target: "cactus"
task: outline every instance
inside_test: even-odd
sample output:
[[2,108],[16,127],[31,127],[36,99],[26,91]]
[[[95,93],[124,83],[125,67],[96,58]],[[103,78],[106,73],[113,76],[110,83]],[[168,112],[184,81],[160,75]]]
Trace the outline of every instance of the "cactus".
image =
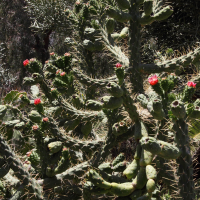
[[[179,88],[178,77],[169,72],[179,73],[180,66],[186,66],[191,63],[196,64],[200,57],[200,48],[178,58],[150,64],[143,63],[140,58],[140,42],[141,26],[149,25],[155,21],[166,20],[173,12],[169,6],[161,5],[158,1],[148,0],[124,0],[110,1],[100,1],[92,0],[88,2],[77,1],[73,10],[65,10],[66,19],[74,29],[73,39],[68,37],[64,40],[70,51],[60,56],[52,52],[44,67],[37,59],[24,60],[23,66],[32,76],[24,78],[24,85],[37,85],[39,93],[34,97],[25,93],[14,91],[8,93],[2,101],[4,105],[0,105],[0,117],[2,129],[2,134],[0,138],[0,151],[4,159],[0,159],[0,164],[1,179],[7,177],[11,168],[16,178],[21,185],[17,187],[11,184],[11,189],[15,190],[11,199],[24,197],[30,199],[44,199],[47,194],[51,199],[62,198],[63,193],[70,200],[70,192],[78,199],[89,199],[114,196],[118,199],[159,199],[161,195],[160,182],[172,195],[173,189],[169,182],[179,180],[176,187],[178,199],[191,200],[195,198],[192,164],[192,159],[190,151],[187,121],[200,118],[199,100],[194,102],[192,98],[200,80],[198,76],[193,80],[189,81],[184,89],[175,90],[175,86]],[[104,49],[108,52],[113,68],[113,76],[105,78],[96,73],[95,55]],[[124,154],[119,154],[112,162],[111,155],[112,148],[133,136],[136,146],[131,159],[128,163]],[[15,138],[17,130],[25,147],[20,146],[16,155],[9,146]],[[179,165],[174,173],[169,174],[168,160],[172,160]],[[119,47],[128,38],[128,56]],[[126,22],[126,26],[118,33],[114,32],[116,24]],[[148,93],[144,91],[143,81],[149,83],[152,91]],[[5,194],[4,181],[0,191]],[[141,111],[148,113],[146,121]],[[168,136],[169,131],[173,137],[173,143]],[[24,149],[28,149],[27,156],[24,156]],[[152,74],[146,81],[146,74]],[[153,130],[147,121],[155,126]],[[165,72],[164,77],[158,73]],[[29,159],[22,164],[23,159]],[[49,190],[55,191],[49,195]],[[119,46],[115,44],[117,40]]]

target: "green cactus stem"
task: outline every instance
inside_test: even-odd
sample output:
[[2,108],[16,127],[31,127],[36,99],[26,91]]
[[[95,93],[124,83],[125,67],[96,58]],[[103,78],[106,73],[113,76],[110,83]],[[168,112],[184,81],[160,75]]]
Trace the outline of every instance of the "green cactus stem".
[[54,142],[52,142],[48,144],[48,148],[51,154],[53,154],[59,152],[62,148],[62,142],[58,141]]
[[139,165],[142,167],[146,167],[144,166],[151,164],[152,161],[154,156],[152,153],[143,149],[142,148],[141,157],[139,161]]
[[32,73],[41,73],[42,71],[42,65],[39,61],[34,58],[31,58],[29,63],[26,67],[27,70]]
[[168,18],[172,15],[173,11],[170,7],[171,6],[167,6],[165,7],[158,12],[159,13],[154,14],[154,19],[158,21],[164,20]]
[[86,105],[85,103],[86,108],[92,110],[96,111],[100,111],[103,107],[103,104],[100,102],[93,100],[87,100]]
[[132,185],[134,185],[137,189],[141,189],[145,186],[147,182],[146,171],[145,167],[140,167],[139,171],[135,179],[133,180]]
[[73,119],[75,120],[66,121],[64,124],[65,131],[67,132],[71,130],[73,130],[80,124],[80,120],[78,119]]
[[141,121],[136,121],[135,126],[135,130],[134,134],[135,140],[139,140],[143,137],[147,137],[148,136],[148,132],[146,127],[144,123]]
[[174,116],[175,116],[180,119],[184,119],[186,115],[186,113],[183,102],[179,101],[180,100],[176,100],[172,102],[171,105],[171,110]]
[[32,110],[29,114],[28,116],[32,122],[36,123],[40,123],[42,120],[42,116],[40,115],[41,114],[36,111],[37,110]]
[[145,0],[144,3],[144,11],[145,15],[150,16],[153,11],[153,0]]
[[127,27],[125,27],[121,30],[120,35],[120,36],[122,39],[127,37],[129,32],[129,28]]
[[140,143],[144,149],[163,158],[168,159],[176,159],[181,155],[181,151],[175,146],[171,144],[160,140],[156,140],[155,138],[151,137],[143,137],[140,141]]
[[113,33],[115,26],[115,20],[112,18],[107,18],[106,21],[106,30],[108,34],[109,34]]
[[85,122],[87,123],[83,123],[81,126],[81,131],[86,139],[87,137],[88,139],[88,135],[91,133],[92,129],[92,123],[90,122]]
[[194,186],[193,175],[192,162],[192,158],[190,154],[190,143],[188,133],[188,126],[185,120],[183,119],[179,119],[174,122],[174,127],[173,127],[176,132],[175,136],[175,141],[180,149],[182,153],[180,157],[176,158],[178,159],[176,160],[179,165],[178,169],[179,181],[179,186],[180,190],[179,194],[182,198],[184,200],[190,200],[195,199]]
[[121,97],[123,95],[123,91],[121,87],[117,84],[114,82],[110,82],[106,87],[106,88],[111,95],[115,97]]
[[58,174],[51,178],[47,178],[39,180],[37,180],[37,183],[41,186],[46,189],[49,189],[54,187],[59,186],[61,185],[63,181],[72,180],[77,177],[80,177],[85,174],[85,172],[90,168],[90,164],[89,166],[88,162],[84,162],[68,169],[60,174]]
[[155,180],[157,177],[157,173],[155,168],[151,165],[147,165],[146,168],[146,175],[148,180],[151,179]]
[[124,10],[129,9],[130,5],[129,1],[127,0],[116,0],[117,3],[120,9]]
[[104,96],[101,100],[101,101],[103,104],[103,108],[109,109],[113,109],[118,108],[122,105],[123,101],[124,100],[120,97],[106,96]]
[[147,108],[148,101],[145,95],[143,94],[139,94],[137,97],[137,99],[140,103],[143,108]]
[[128,165],[128,166],[123,172],[123,176],[124,174],[127,178],[129,180],[136,177],[137,174],[139,169],[139,160],[134,159],[130,165]]
[[124,121],[120,121],[120,122],[115,123],[112,128],[112,133],[117,136],[123,134],[127,132],[128,128],[125,122]]
[[16,156],[12,151],[10,147],[9,147],[1,135],[0,140],[0,144],[1,142],[0,148],[2,152],[3,152],[7,159],[8,163],[9,163],[11,168],[15,171],[15,175],[20,179],[25,187],[33,194],[34,194],[34,198],[40,200],[38,199],[43,199],[42,190],[42,189],[38,184],[35,179],[31,178],[30,174],[25,170],[22,163]]
[[165,116],[165,112],[164,112],[161,100],[157,99],[153,99],[155,100],[149,102],[147,106],[147,108],[153,117],[158,120],[162,120]]
[[110,17],[115,19],[116,21],[124,23],[122,22],[126,22],[132,19],[132,17],[129,13],[118,10],[112,7],[107,7],[106,10],[106,14]]
[[112,166],[114,166],[121,162],[125,160],[125,156],[124,153],[120,153],[114,160],[113,159]]

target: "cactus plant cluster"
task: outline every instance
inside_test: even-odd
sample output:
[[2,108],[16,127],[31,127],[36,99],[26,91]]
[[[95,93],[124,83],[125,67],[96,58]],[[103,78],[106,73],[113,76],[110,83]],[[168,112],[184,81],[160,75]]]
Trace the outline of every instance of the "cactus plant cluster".
[[[182,66],[198,62],[200,57],[200,48],[183,56],[155,64],[143,64],[140,59],[140,41],[141,27],[168,18],[174,11],[169,7],[160,7],[160,1],[154,0],[130,0],[102,1],[91,0],[86,3],[77,0],[72,10],[65,11],[68,13],[67,19],[73,23],[76,31],[76,38],[66,38],[65,43],[71,49],[77,50],[60,56],[52,52],[49,59],[44,66],[34,58],[25,60],[23,64],[32,77],[24,77],[24,85],[37,85],[40,89],[40,94],[34,98],[24,92],[12,91],[6,95],[0,108],[0,117],[2,134],[0,138],[0,158],[1,192],[5,198],[18,199],[57,199],[67,198],[87,200],[97,198],[136,200],[151,200],[161,199],[163,192],[162,187],[169,189],[171,196],[174,191],[169,180],[176,182],[175,186],[176,194],[173,198],[181,198],[185,200],[191,200],[195,199],[192,163],[192,158],[190,150],[190,139],[188,135],[188,120],[200,118],[200,100],[193,101],[192,97],[200,81],[199,76],[188,82],[182,91],[176,92],[178,76]],[[115,75],[102,79],[94,78],[94,69],[93,56],[101,50],[107,50],[115,61],[114,69]],[[127,163],[124,154],[119,154],[114,160],[108,159],[111,150],[114,146],[133,137],[137,144],[133,159]],[[124,54],[116,44],[116,38],[121,39],[128,37],[129,55]],[[173,173],[168,173],[170,167],[165,164],[172,160],[179,166]],[[148,93],[144,91],[143,84],[146,78],[146,74],[149,74],[148,83],[152,90]],[[114,33],[116,23],[124,23],[129,24],[118,33]],[[95,88],[106,92],[100,97],[94,94]],[[144,120],[139,104],[148,114],[148,120]],[[19,141],[15,143],[15,148],[11,148],[15,137],[19,137]],[[155,126],[153,130],[147,121],[154,123]],[[85,88],[81,92],[77,82]],[[173,135],[173,141],[170,140],[169,134]],[[159,73],[164,71],[164,77]],[[89,86],[95,87],[90,90]],[[127,114],[122,115],[121,111]],[[87,74],[92,74],[92,78]]]

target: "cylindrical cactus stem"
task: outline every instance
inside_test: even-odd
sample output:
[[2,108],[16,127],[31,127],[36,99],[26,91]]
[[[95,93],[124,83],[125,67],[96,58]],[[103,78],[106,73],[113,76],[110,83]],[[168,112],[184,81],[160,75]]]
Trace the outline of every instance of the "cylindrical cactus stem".
[[151,164],[152,161],[154,156],[152,153],[143,149],[142,148],[141,157],[139,161],[139,163],[141,167],[145,167],[147,165]]
[[176,100],[172,102],[171,105],[171,110],[174,116],[180,119],[184,119],[186,115],[186,112],[184,107],[184,103],[178,100]]
[[139,10],[139,4],[136,4],[136,2],[132,0],[130,1],[130,5],[129,12],[132,17],[132,20],[130,21],[129,34],[129,53],[130,51],[129,60],[129,66],[132,66],[130,70],[130,80],[132,84],[134,87],[134,92],[143,92],[143,83],[142,72],[141,74],[142,69],[140,69],[140,47],[141,43],[140,38],[140,32],[141,26],[139,20],[140,15]]
[[148,132],[147,128],[143,122],[141,121],[136,121],[135,126],[134,134],[135,138],[135,140],[139,140],[143,137],[147,137],[148,136]]
[[[182,102],[183,101],[184,102],[188,101],[186,102],[190,101],[195,92],[196,83],[193,88],[193,86],[187,86],[189,85],[185,86],[185,88],[183,92]],[[192,81],[191,83],[193,83]]]
[[167,6],[165,7],[158,12],[159,13],[154,14],[154,19],[158,21],[164,20],[171,16],[173,12],[173,10],[169,7],[171,6]]
[[123,98],[121,97],[105,96],[104,96],[101,101],[103,104],[103,108],[109,109],[113,109],[118,108],[122,105],[123,101]]
[[180,119],[176,121],[175,120],[173,128],[176,132],[175,136],[175,141],[180,149],[182,153],[180,157],[176,160],[179,165],[178,169],[179,181],[179,185],[180,191],[179,195],[181,196],[183,200],[190,200],[195,199],[194,185],[193,176],[192,159],[190,151],[190,140],[188,134],[188,126],[185,120],[184,119]]
[[162,120],[165,116],[165,113],[163,109],[162,101],[158,99],[154,99],[147,104],[147,108],[153,117],[158,120]]
[[96,111],[100,111],[103,107],[103,104],[100,102],[93,100],[87,100],[86,105],[85,103],[86,108],[92,110]]
[[120,153],[114,160],[113,159],[112,166],[114,166],[121,162],[125,160],[125,156],[124,153]]
[[112,18],[107,18],[105,24],[106,22],[106,30],[108,34],[109,34],[113,33],[115,26],[115,20]]
[[153,0],[145,0],[144,3],[144,11],[145,15],[150,16],[153,11]]
[[143,108],[147,108],[148,101],[145,95],[143,94],[139,94],[137,97],[137,99],[140,103]]
[[112,133],[116,136],[122,135],[123,134],[127,132],[128,128],[125,122],[124,121],[120,121],[120,122],[115,123],[112,128]]
[[123,90],[119,85],[114,82],[110,82],[106,87],[106,88],[111,95],[115,97],[121,97],[123,94]]
[[141,144],[144,149],[151,152],[153,154],[155,154],[163,158],[168,159],[177,159],[181,154],[181,150],[175,146],[169,143],[165,142],[161,140],[156,140],[155,138],[151,137],[143,137],[140,141]]
[[130,5],[130,4],[128,0],[116,0],[117,3],[120,9],[125,10],[125,9],[129,9]]
[[136,177],[133,181],[132,183],[137,189],[141,189],[145,186],[147,182],[146,171],[146,167],[140,167],[139,171]]
[[92,183],[100,188],[105,189],[110,189],[111,187],[111,183],[108,182],[103,179],[96,171],[92,170],[90,170],[88,174],[88,177],[87,177],[89,181],[93,182]]
[[127,179],[131,180],[129,179],[135,178],[137,174],[140,167],[139,164],[139,160],[134,159],[132,163],[129,165],[128,166],[123,172],[123,176],[124,174],[127,178]]
[[125,108],[125,109],[128,113],[130,118],[134,121],[138,121],[139,117],[139,115],[137,111],[137,107],[134,104],[134,102],[132,98],[131,98],[129,93],[125,87],[122,87],[124,91],[124,95],[122,96],[123,100],[123,104]]
[[30,196],[32,196],[33,194],[34,199],[43,199],[42,190],[42,189],[38,184],[35,179],[31,178],[30,174],[25,170],[22,163],[16,156],[12,151],[11,149],[5,141],[1,135],[0,140],[0,149],[4,154],[6,156],[7,160],[10,164],[10,166],[13,170],[14,171],[16,176],[21,180],[23,184],[30,192]]

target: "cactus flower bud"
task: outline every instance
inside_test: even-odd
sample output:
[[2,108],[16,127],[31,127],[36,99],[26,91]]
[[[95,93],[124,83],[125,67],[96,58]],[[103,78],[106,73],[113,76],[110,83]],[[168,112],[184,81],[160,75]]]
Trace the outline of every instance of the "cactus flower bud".
[[33,131],[39,130],[37,129],[39,128],[38,125],[33,125],[32,128]]
[[71,54],[66,52],[66,53],[63,55],[68,57],[71,56]]
[[48,118],[46,116],[44,119],[43,117],[43,122],[48,122]]
[[187,85],[190,87],[196,88],[196,83],[192,82],[188,82]]
[[154,76],[151,76],[148,80],[151,86],[152,85],[156,85],[158,82],[158,77],[156,75],[152,75]]
[[28,65],[29,64],[29,60],[27,59],[23,61],[23,65],[24,67]]
[[33,62],[37,60],[35,58],[31,58],[30,61],[31,62]]
[[117,63],[116,66],[116,68],[119,68],[123,66],[119,63]]
[[61,76],[65,76],[65,74],[67,73],[63,72],[59,75]]
[[30,157],[30,156],[32,152],[30,151],[26,153],[26,156],[29,157]]
[[58,70],[57,69],[56,74],[58,74],[62,71],[60,70]]
[[49,60],[45,61],[45,64],[48,64],[49,61],[47,61]]
[[41,103],[41,100],[39,98],[34,100],[34,105],[37,105]]

